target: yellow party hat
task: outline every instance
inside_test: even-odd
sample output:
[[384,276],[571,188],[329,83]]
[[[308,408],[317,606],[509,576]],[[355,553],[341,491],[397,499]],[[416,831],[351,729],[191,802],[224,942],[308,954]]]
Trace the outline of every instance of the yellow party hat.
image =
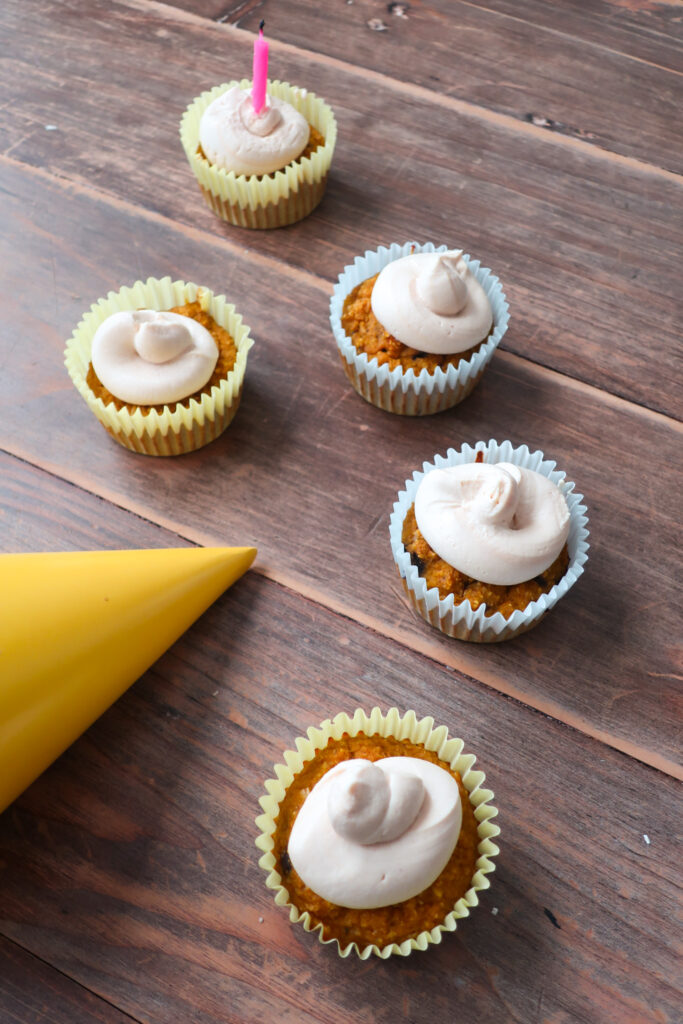
[[0,618],[0,812],[5,808],[165,651],[217,597],[248,569],[257,553],[254,547],[200,548],[0,555],[0,586],[3,597]]

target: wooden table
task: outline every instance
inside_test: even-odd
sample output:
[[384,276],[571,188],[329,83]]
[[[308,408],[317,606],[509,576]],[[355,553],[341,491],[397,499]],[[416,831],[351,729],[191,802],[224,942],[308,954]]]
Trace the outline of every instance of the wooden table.
[[[1,5],[3,318],[0,348],[0,545],[7,552],[253,543],[260,550],[255,566],[0,818],[0,1019],[4,1024],[318,1022],[670,1022],[682,1020],[675,833],[680,814],[680,476],[681,6],[674,1],[431,0],[427,3],[200,0],[7,0]],[[265,887],[253,839],[263,781],[295,737],[331,714],[377,704],[434,716],[475,751],[500,808],[501,852],[491,888],[473,915],[439,946],[404,960],[343,961],[289,922]],[[540,448],[574,479],[589,505],[591,552],[585,576],[537,630],[506,644],[481,647],[449,640],[414,616],[402,592],[388,546],[388,514],[406,478],[437,452],[490,437]],[[255,338],[241,411],[223,438],[194,455],[158,461],[130,453],[107,438],[73,388],[63,367],[63,344],[89,303],[135,278],[169,275],[204,284],[236,302]],[[500,275],[511,306],[511,327],[483,380],[467,402],[440,416],[415,420],[383,414],[355,395],[341,371],[328,322],[328,298],[339,271],[366,248],[411,239],[464,246]],[[178,121],[187,103],[208,86],[250,74],[253,33],[267,19],[271,76],[314,89],[335,108],[340,134],[326,197],[314,215],[287,230],[254,232],[227,227],[204,206],[178,140]]]

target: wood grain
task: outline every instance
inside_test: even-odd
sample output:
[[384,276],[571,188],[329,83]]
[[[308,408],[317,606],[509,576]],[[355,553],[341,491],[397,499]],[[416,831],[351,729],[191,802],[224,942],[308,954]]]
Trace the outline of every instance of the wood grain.
[[548,0],[475,0],[477,6],[524,19],[588,42],[593,42],[680,73],[681,69],[680,51],[681,29],[679,0],[594,0],[589,5],[582,0],[566,0],[560,5]]
[[[253,1024],[385,1024],[477,1019],[477,1024],[675,1024],[681,1017],[679,898],[681,883],[672,824],[681,814],[681,611],[681,288],[681,4],[664,0],[421,0],[404,4],[250,0],[6,0],[0,7],[0,271],[0,552],[255,543],[257,562],[156,664],[0,817],[0,1021],[4,1024]],[[290,923],[267,891],[254,844],[258,799],[274,764],[305,729],[340,710],[377,705],[432,715],[475,752],[500,809],[501,851],[492,886],[470,918],[429,953],[387,963],[343,961]],[[391,561],[387,519],[402,481],[439,451],[490,436],[543,449],[575,482],[589,505],[591,548],[586,574],[536,630],[510,643],[487,647],[448,640],[412,614]],[[63,342],[92,301],[135,278],[167,274],[206,285],[236,302],[254,336],[241,412],[222,439],[189,457],[158,461],[131,454],[108,438],[74,390],[63,367]],[[481,384],[465,403],[443,415],[414,421],[381,413],[355,396],[342,372],[328,323],[328,299],[340,269],[366,248],[409,238],[461,244],[500,274],[511,305],[512,324]],[[217,82],[250,75],[253,32],[261,16],[267,18],[271,75],[316,90],[334,107],[340,136],[325,199],[313,216],[281,232],[251,232],[227,227],[204,207],[179,143],[176,126],[188,101]]]
[[[132,1017],[154,1024],[212,1024],[260,1020],[385,1023],[401,1018],[415,1022],[466,1015],[475,1003],[479,1022],[547,1020],[665,1024],[677,1020],[676,933],[669,916],[675,879],[673,820],[680,795],[673,781],[408,650],[250,572],[208,611],[160,661],[0,818],[0,932]],[[273,904],[256,861],[254,819],[265,779],[295,737],[333,712],[377,703],[432,715],[466,740],[496,794],[502,832],[499,865],[480,905],[442,945],[402,962],[348,963],[288,923],[287,914]],[[94,547],[102,518],[112,543],[119,534],[147,544],[153,526],[81,493],[75,502],[82,511],[69,540],[74,547]],[[22,487],[27,518],[31,517],[30,495],[44,490],[44,473],[3,455],[0,495],[11,478],[11,507]],[[48,487],[57,522],[70,518],[75,489],[49,480]],[[0,545],[13,550],[23,542],[23,530],[10,515]],[[173,540],[156,529],[159,545]]]
[[[360,252],[386,242],[411,238],[464,245],[499,274],[512,305],[513,326],[503,342],[506,348],[559,371],[665,413],[680,415],[680,292],[677,268],[681,202],[679,181],[615,158],[607,159],[574,139],[558,146],[543,129],[511,122],[452,100],[273,43],[271,74],[315,88],[334,106],[341,135],[327,194],[316,214],[289,229],[269,233],[227,228],[205,207],[177,140],[177,124],[186,103],[211,83],[250,74],[250,35],[157,5],[93,2],[93,16],[84,20],[70,3],[46,9],[31,0],[35,18],[26,19],[24,6],[6,5],[0,14],[16,53],[31,52],[31,65],[7,59],[2,83],[8,102],[0,111],[0,149],[12,159],[109,195],[332,280]],[[151,260],[142,240],[133,234],[130,243],[133,273]],[[81,226],[83,244],[96,264],[104,243]],[[128,70],[129,62],[154,69],[133,80]],[[102,117],[96,97],[107,96],[107,118]],[[43,189],[38,179],[24,185],[35,196]],[[429,175],[425,174],[425,138],[429,139]],[[188,62],[187,53],[201,53],[201,62]]]
[[222,17],[255,34],[262,17],[267,21],[270,37],[299,46],[302,40],[328,56],[382,72],[393,79],[413,83],[519,120],[529,120],[551,131],[582,139],[597,147],[640,159],[680,173],[683,169],[680,102],[683,95],[681,52],[670,39],[666,55],[674,66],[671,70],[658,64],[636,60],[614,50],[609,30],[604,25],[601,39],[576,38],[572,31],[583,21],[583,13],[574,12],[565,32],[543,24],[522,3],[508,13],[457,0],[433,0],[425,4],[389,4],[372,0],[322,5],[314,0],[267,0],[257,5],[236,4]]
[[95,996],[14,943],[0,936],[0,1014],[3,1024],[130,1024],[135,1019],[119,1011],[103,1000]]
[[[479,387],[464,404],[441,416],[415,420],[384,414],[363,402],[346,383],[326,321],[328,289],[304,274],[283,279],[279,266],[198,233],[180,231],[159,218],[144,218],[105,199],[92,199],[54,182],[32,191],[20,170],[5,177],[6,238],[22,236],[22,248],[11,266],[6,310],[11,332],[1,336],[4,355],[0,380],[0,446],[200,543],[257,544],[260,571],[405,643],[669,771],[679,772],[677,619],[676,555],[681,491],[679,478],[646,470],[652,464],[675,467],[682,432],[664,418],[611,399],[511,356],[497,355]],[[574,479],[590,507],[591,553],[585,577],[537,630],[502,647],[472,647],[442,637],[407,610],[388,546],[388,518],[397,493],[415,469],[449,447],[492,437],[540,448]],[[63,341],[92,300],[136,276],[167,274],[196,281],[234,298],[254,336],[242,408],[226,436],[202,451],[176,460],[154,460],[132,455],[110,440],[74,390],[62,365]],[[106,265],[97,258],[102,238],[108,240]],[[34,287],[29,295],[20,284],[28,274]]]

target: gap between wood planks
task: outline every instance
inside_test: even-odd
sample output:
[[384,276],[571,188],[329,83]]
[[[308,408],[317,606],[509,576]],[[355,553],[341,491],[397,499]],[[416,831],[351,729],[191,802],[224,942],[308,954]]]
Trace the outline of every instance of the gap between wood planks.
[[[16,160],[0,153],[0,164],[5,163],[27,175],[33,175],[81,196],[99,199],[115,209],[121,210],[156,224],[170,226],[175,232],[195,241],[221,249],[256,266],[266,266],[284,275],[304,283],[330,296],[334,286],[333,282],[277,258],[248,249],[228,239],[182,223],[159,213],[126,201],[109,192],[98,189],[77,179],[69,178]],[[683,422],[632,400],[627,399],[597,386],[548,367],[541,363],[498,347],[495,358],[511,364],[525,364],[541,377],[555,381],[561,381],[563,385],[621,411],[627,410],[661,426],[665,425],[683,434]]]
[[[554,701],[539,699],[482,666],[465,642],[454,641],[452,651],[445,652],[430,642],[429,636],[412,635],[408,643],[401,629],[394,629],[372,616],[360,612],[313,586],[308,585],[289,573],[261,564],[256,560],[251,571],[305,599],[347,619],[439,664],[456,670],[470,679],[517,701],[524,706],[541,713],[627,756],[683,782],[683,767],[654,751],[613,735],[592,725],[581,716],[568,711]],[[107,502],[195,545],[204,547],[224,544],[223,538],[189,528],[184,524],[162,515],[154,514],[144,504],[128,500],[127,496],[98,485],[86,476],[75,472],[65,477],[62,467],[23,451],[18,446],[0,448],[5,453]]]
[[[8,936],[4,931],[0,933],[3,941],[20,951],[49,972],[57,975],[79,991],[87,994],[91,999],[96,1000],[108,1007],[119,1016],[121,1024],[125,1021],[129,1021],[133,1024],[143,1024],[141,1018],[133,1016],[94,989],[88,987],[76,978],[36,953],[33,949],[19,942],[15,938]],[[90,1012],[90,1008],[83,1007],[84,1011]]]
[[[674,68],[659,64],[626,52],[592,40],[588,40],[565,30],[554,28],[548,25],[542,25],[536,24],[522,17],[468,0],[459,0],[465,5],[474,9],[526,25],[531,25],[534,29],[565,38],[570,39],[584,47],[592,47],[620,57],[640,63],[671,74],[683,76],[683,71],[679,72]],[[668,41],[668,36],[662,34],[663,38]],[[681,0],[673,0],[675,4]],[[666,0],[659,0],[664,4]],[[630,6],[626,2],[624,6]]]
[[[543,127],[434,91],[419,85],[400,81],[382,73],[285,42],[269,39],[269,45],[275,50],[306,59],[382,85],[388,89],[444,107],[449,110],[475,117],[510,131],[530,136],[547,144],[564,146],[629,169],[647,173],[677,183],[683,183],[683,177],[657,165],[610,151],[578,138],[548,131]],[[224,22],[218,22],[163,3],[158,0],[120,0],[121,4],[142,12],[152,9],[161,13],[170,20],[214,27],[219,31],[227,31],[252,42],[254,33]],[[627,59],[636,59],[624,54]]]

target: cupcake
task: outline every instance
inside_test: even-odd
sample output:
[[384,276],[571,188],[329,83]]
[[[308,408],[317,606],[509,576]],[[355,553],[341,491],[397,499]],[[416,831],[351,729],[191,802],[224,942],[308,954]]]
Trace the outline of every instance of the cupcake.
[[358,393],[371,403],[387,411],[411,415],[438,413],[462,401],[472,391],[508,327],[508,306],[500,283],[490,270],[457,249],[408,243],[365,253],[344,269],[335,286],[330,305],[330,320],[344,370]]
[[234,225],[253,228],[273,228],[287,225],[306,217],[323,198],[337,134],[336,122],[330,107],[314,94],[278,81],[269,82],[265,104],[258,114],[254,111],[250,81],[245,79],[220,85],[202,94],[189,105],[181,121],[180,136],[187,157],[206,202],[218,216]]
[[248,353],[253,343],[247,327],[226,298],[187,282],[151,278],[100,299],[78,325],[66,347],[65,362],[72,381],[98,419],[117,441],[133,451],[154,455],[176,455],[196,450],[218,437],[231,422],[239,406]]
[[433,718],[418,720],[412,710],[402,718],[394,707],[384,716],[376,707],[368,717],[359,708],[351,718],[341,713],[296,741],[296,751],[287,751],[260,801],[264,813],[256,820],[261,832],[255,844],[264,852],[259,863],[268,873],[267,886],[275,891],[275,903],[289,907],[291,921],[302,923],[306,931],[316,931],[321,944],[335,944],[342,958],[354,951],[359,957],[405,955],[441,941],[442,933],[456,930],[458,920],[478,904],[478,892],[488,887],[497,849],[492,840],[500,831],[491,820],[497,813],[490,790],[481,789],[485,775],[473,769],[475,757],[464,753],[462,739],[449,739],[446,727],[433,728]]
[[587,559],[587,519],[582,497],[540,450],[531,454],[526,446],[514,448],[508,440],[501,445],[491,441],[438,456],[406,482],[405,490],[399,493],[390,521],[390,536],[393,555],[405,589],[415,610],[428,622],[457,639],[488,642],[508,639],[535,626],[577,580]]

